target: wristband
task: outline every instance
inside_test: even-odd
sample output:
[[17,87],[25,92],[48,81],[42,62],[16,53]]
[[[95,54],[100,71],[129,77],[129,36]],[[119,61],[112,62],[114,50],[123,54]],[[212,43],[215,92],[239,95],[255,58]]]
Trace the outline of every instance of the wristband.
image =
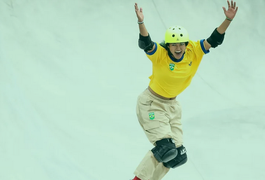
[[231,19],[227,17],[226,16],[226,20],[232,21],[234,19]]
[[138,24],[143,24],[144,22],[145,21],[139,22],[138,20]]

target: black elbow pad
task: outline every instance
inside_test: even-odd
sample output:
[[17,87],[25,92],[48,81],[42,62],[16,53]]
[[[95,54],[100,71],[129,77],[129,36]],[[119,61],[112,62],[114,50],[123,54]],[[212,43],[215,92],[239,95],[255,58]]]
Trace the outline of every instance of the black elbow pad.
[[216,28],[211,35],[207,40],[207,41],[211,46],[212,47],[214,48],[218,46],[219,45],[221,45],[224,39],[225,32],[224,34],[220,34],[217,30],[217,28]]
[[140,34],[139,33],[139,38],[138,43],[139,47],[145,51],[146,52],[150,50],[152,50],[154,43],[151,39],[148,33],[148,36],[143,36]]

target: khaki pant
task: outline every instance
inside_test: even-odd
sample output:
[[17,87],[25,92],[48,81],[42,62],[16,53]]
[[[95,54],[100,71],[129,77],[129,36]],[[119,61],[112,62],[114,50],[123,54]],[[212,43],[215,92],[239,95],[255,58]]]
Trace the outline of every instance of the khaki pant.
[[[146,135],[150,142],[155,146],[155,142],[162,139],[167,138],[173,138],[175,142],[176,147],[182,146],[183,142],[182,136],[181,113],[181,109],[180,105],[176,99],[172,100],[164,100],[154,96],[147,88],[143,93],[139,95],[136,108],[138,120]],[[134,174],[142,180],[161,180],[169,170],[169,169],[164,166],[163,163],[160,163],[156,160],[151,151],[148,151],[146,155],[141,162],[135,171]]]

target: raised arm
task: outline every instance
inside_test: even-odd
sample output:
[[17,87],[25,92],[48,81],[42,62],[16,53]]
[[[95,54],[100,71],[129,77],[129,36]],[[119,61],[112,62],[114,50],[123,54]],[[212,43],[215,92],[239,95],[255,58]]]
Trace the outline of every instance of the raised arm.
[[225,7],[223,7],[224,13],[226,17],[226,18],[218,28],[216,28],[209,38],[205,41],[204,42],[205,49],[208,50],[212,47],[214,48],[221,44],[222,44],[224,38],[225,32],[229,26],[231,22],[235,16],[237,12],[238,8],[237,6],[236,8],[236,2],[233,2],[233,0],[231,2],[227,1],[228,5],[228,7],[227,11]]
[[139,47],[147,52],[151,52],[155,47],[154,43],[151,39],[149,34],[145,26],[144,21],[144,17],[142,8],[139,9],[137,3],[135,3],[135,9],[136,15],[138,19],[139,29],[140,32],[138,44],[139,44]]

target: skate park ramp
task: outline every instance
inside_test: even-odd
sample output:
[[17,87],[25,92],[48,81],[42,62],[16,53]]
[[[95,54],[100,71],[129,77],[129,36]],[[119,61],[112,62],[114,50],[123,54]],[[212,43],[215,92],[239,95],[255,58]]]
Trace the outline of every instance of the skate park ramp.
[[[55,1],[39,0],[0,0],[0,176],[0,180],[29,180],[33,179],[44,180],[128,180],[134,177],[133,172],[152,145],[148,141],[138,123],[135,111],[136,101],[139,94],[147,88],[152,69],[151,64],[143,51],[138,48],[138,26],[134,8],[135,1],[107,0],[96,1],[92,0],[59,0]],[[183,117],[184,145],[187,149],[188,161],[185,165],[170,171],[163,179],[168,180],[251,180],[263,180],[265,176],[264,168],[265,164],[265,81],[264,34],[265,0],[238,0],[239,9],[237,15],[226,32],[224,43],[205,56],[190,86],[177,98],[183,109]],[[181,25],[187,29],[193,41],[208,38],[214,29],[220,25],[225,18],[222,7],[228,7],[225,0],[214,1],[202,0],[144,0],[137,2],[143,9],[145,17],[145,24],[153,40],[159,42],[163,40],[166,28],[175,25]]]

